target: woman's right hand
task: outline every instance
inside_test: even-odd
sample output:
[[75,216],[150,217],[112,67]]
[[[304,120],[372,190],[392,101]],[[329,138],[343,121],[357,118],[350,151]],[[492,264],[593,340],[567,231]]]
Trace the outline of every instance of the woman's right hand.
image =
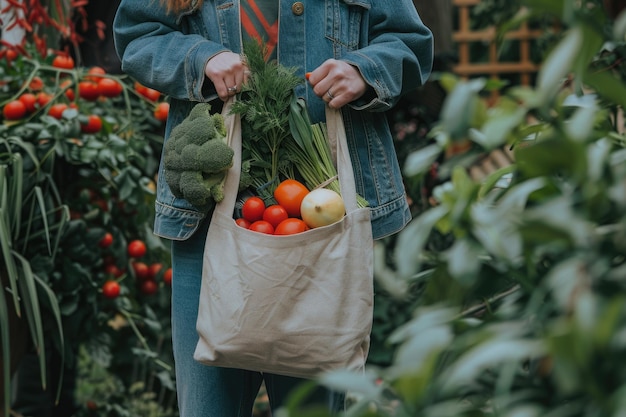
[[249,70],[246,64],[241,58],[239,54],[227,51],[217,54],[208,61],[205,67],[205,74],[211,81],[214,85],[216,92],[221,100],[226,101],[232,96],[241,90],[242,84],[246,82],[249,74]]

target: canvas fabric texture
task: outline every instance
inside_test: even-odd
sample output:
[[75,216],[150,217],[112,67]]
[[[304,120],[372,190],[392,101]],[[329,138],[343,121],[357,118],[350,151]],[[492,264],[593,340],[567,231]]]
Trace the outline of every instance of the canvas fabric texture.
[[328,371],[339,369],[363,370],[368,355],[373,315],[373,243],[369,208],[358,208],[353,173],[340,111],[327,108],[327,125],[329,137],[336,143],[337,169],[347,213],[342,220],[331,225],[314,229],[298,234],[283,236],[266,235],[237,226],[233,219],[233,211],[237,197],[241,160],[241,130],[239,116],[228,114],[229,104],[224,109],[230,144],[235,151],[234,163],[227,175],[224,200],[216,206],[207,235],[203,263],[203,271],[197,327],[199,339],[194,355],[196,360],[207,365],[245,369],[310,379]]

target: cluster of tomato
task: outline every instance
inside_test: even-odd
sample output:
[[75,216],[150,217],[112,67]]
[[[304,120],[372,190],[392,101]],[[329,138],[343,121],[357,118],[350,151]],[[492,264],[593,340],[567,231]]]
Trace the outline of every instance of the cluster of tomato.
[[[162,274],[161,278],[166,285],[171,286],[172,280],[172,268],[170,267],[163,271],[163,264],[159,262],[154,262],[149,265],[141,260],[147,253],[147,248],[145,243],[141,239],[136,239],[129,242],[127,246],[127,253],[131,260],[130,264],[132,273],[141,292],[145,295],[150,295],[155,294],[158,290],[159,286],[157,282],[158,277]],[[121,293],[121,286],[120,281],[126,274],[126,270],[120,268],[115,264],[114,260],[105,258],[105,272],[108,277],[101,288],[103,296],[110,299],[116,299]],[[104,249],[110,247],[113,243],[113,235],[107,231],[99,243],[99,246]]]
[[241,210],[241,217],[235,219],[236,223],[240,226],[256,232],[277,235],[289,235],[303,232],[311,228],[301,219],[301,205],[304,198],[309,192],[308,188],[297,180],[290,179],[286,179],[279,184],[274,192],[274,198],[277,203],[266,206],[264,200],[257,196],[253,196],[246,199],[243,204]]
[[[41,77],[36,76],[32,78],[25,92],[15,99],[7,103],[2,109],[2,113],[5,120],[20,120],[42,109],[47,109],[47,114],[61,120],[64,111],[69,108],[78,109],[76,98],[76,90],[80,99],[90,102],[108,98],[114,98],[120,96],[123,92],[124,87],[115,77],[111,76],[101,67],[95,66],[88,69],[85,75],[76,83],[73,78],[67,77],[60,83],[59,87],[67,100],[59,100],[54,103],[50,104],[55,97],[44,90],[45,84]],[[154,116],[158,121],[165,121],[169,111],[169,102],[158,102],[162,94],[156,90],[144,86],[135,82],[135,90],[138,94],[155,103]],[[102,128],[102,119],[98,115],[90,114],[81,118],[81,132],[86,133],[98,133]],[[56,55],[52,61],[52,66],[63,72],[74,70],[75,64],[72,56]]]

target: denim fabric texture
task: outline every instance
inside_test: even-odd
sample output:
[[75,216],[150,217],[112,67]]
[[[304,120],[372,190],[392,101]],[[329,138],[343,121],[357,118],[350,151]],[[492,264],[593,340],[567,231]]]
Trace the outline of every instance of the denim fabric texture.
[[[280,24],[277,56],[280,64],[297,69],[297,74],[303,76],[329,58],[342,59],[358,68],[370,89],[365,96],[342,109],[355,175],[357,190],[370,204],[374,239],[378,239],[400,231],[411,218],[390,129],[384,112],[394,106],[402,95],[422,85],[430,74],[433,56],[433,41],[431,32],[420,19],[411,0],[315,0],[301,1],[304,7],[302,13],[293,8],[294,0],[278,0],[280,4]],[[193,1],[190,11],[178,16],[168,15],[159,1],[122,0],[114,22],[114,39],[123,70],[143,84],[156,89],[170,97],[170,111],[165,133],[166,141],[172,128],[181,122],[196,102],[212,102],[218,97],[204,72],[206,62],[218,53],[228,50],[238,53],[242,51],[239,0],[205,0],[199,9]],[[155,229],[157,235],[175,240],[184,240],[193,234],[206,214],[197,212],[188,202],[174,197],[164,181],[158,181]],[[306,82],[296,89],[296,95],[305,98],[313,122],[323,121],[325,103],[315,95]]]

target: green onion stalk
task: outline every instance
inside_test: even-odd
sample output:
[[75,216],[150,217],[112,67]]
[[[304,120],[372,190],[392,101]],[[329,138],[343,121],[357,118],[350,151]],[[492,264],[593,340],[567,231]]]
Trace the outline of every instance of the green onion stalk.
[[[290,108],[289,119],[292,140],[285,140],[284,146],[291,158],[294,167],[302,178],[307,188],[312,189],[323,187],[341,193],[337,170],[332,157],[327,134],[326,123],[311,124],[304,100],[293,96]],[[359,207],[368,207],[368,202],[363,197],[357,194],[357,203]]]

